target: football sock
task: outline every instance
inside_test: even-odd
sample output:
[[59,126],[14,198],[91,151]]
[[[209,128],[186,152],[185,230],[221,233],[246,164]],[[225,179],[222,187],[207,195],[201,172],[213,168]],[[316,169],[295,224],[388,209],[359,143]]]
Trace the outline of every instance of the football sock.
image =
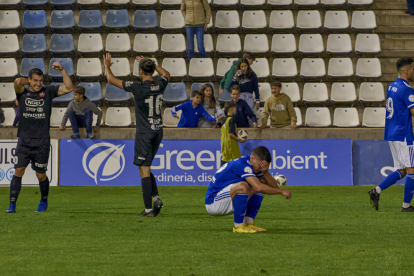
[[245,216],[244,221],[245,224],[252,224],[254,220],[253,218]]
[[[414,174],[407,174],[406,177],[407,175],[404,191],[404,204],[410,204],[413,197],[414,189]],[[405,208],[407,208],[406,206]]]
[[400,171],[395,171],[387,176],[376,188],[377,193],[380,194],[382,190],[384,190],[395,184],[397,181],[403,178],[403,176]]
[[47,202],[49,191],[49,180],[47,176],[46,179],[43,181],[39,181],[39,185],[41,193],[41,201],[46,202]]
[[10,186],[10,203],[12,204],[16,204],[17,199],[21,189],[21,185],[22,177],[18,177],[14,175],[12,178],[12,180]]
[[152,210],[152,188],[151,177],[144,177],[146,178],[142,178],[142,192],[145,209]]
[[233,200],[234,212],[234,219],[235,227],[237,227],[241,225],[239,224],[243,224],[244,218],[246,212],[248,195],[247,193],[240,193],[235,196]]
[[152,188],[152,196],[158,196],[158,192],[157,185],[155,177],[152,173],[150,173]]
[[[247,208],[245,217],[245,224],[252,223],[255,218],[261,206],[264,196],[264,194],[260,193],[254,193],[250,198],[247,203]],[[248,222],[246,222],[247,219]]]

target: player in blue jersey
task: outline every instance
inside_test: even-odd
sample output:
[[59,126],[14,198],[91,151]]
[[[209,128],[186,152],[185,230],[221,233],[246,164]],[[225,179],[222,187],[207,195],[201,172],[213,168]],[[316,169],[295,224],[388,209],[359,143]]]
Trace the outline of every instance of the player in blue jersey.
[[291,191],[279,189],[277,181],[272,177],[268,171],[269,165],[271,162],[271,155],[269,151],[266,147],[260,146],[254,149],[251,155],[231,161],[223,165],[215,174],[209,186],[205,199],[206,208],[208,213],[212,215],[224,215],[229,214],[234,211],[234,223],[233,232],[242,233],[253,233],[267,230],[256,226],[253,222],[261,206],[264,194],[274,195],[279,193],[289,199],[291,198]]
[[396,81],[389,85],[387,92],[386,115],[386,119],[384,135],[384,140],[388,140],[391,150],[394,162],[395,171],[386,177],[377,187],[370,190],[369,193],[371,203],[375,210],[378,210],[378,205],[380,193],[407,175],[405,186],[403,206],[401,212],[414,212],[414,208],[410,205],[414,191],[414,150],[413,146],[414,136],[412,126],[412,117],[414,114],[414,90],[410,86],[408,82],[414,80],[414,62],[412,58],[405,57],[398,60],[396,66],[398,73],[398,77]]

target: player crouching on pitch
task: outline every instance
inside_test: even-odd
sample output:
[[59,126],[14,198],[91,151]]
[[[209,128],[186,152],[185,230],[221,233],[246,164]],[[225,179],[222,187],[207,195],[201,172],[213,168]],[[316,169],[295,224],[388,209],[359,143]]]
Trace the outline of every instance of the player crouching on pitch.
[[240,233],[251,233],[267,231],[268,230],[255,226],[253,222],[261,206],[264,194],[273,195],[280,194],[284,196],[289,200],[292,196],[290,191],[279,189],[277,182],[271,175],[268,170],[271,162],[271,155],[268,149],[264,146],[260,146],[255,148],[251,154],[245,157],[237,159],[223,165],[215,174],[209,186],[205,199],[206,208],[208,213],[212,215],[227,215],[234,211],[234,223],[233,232]]

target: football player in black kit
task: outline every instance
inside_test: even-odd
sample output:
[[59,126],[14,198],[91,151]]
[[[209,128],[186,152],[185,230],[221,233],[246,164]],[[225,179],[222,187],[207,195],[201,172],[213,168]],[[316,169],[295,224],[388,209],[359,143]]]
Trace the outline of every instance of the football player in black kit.
[[[22,178],[30,161],[32,168],[35,172],[38,179],[41,193],[41,200],[36,212],[45,212],[48,206],[49,180],[46,174],[49,156],[50,146],[50,137],[49,133],[50,127],[50,118],[53,98],[67,94],[73,90],[73,85],[71,80],[64,68],[58,61],[51,66],[55,69],[61,71],[63,78],[63,85],[57,86],[43,86],[43,73],[39,68],[31,69],[27,78],[17,78],[14,82],[14,88],[16,93],[16,97],[19,102],[20,111],[20,119],[17,132],[18,140],[15,159],[15,171],[10,186],[10,205],[6,213],[16,213],[16,202],[21,188]],[[28,88],[24,87],[28,84]]]
[[[141,178],[143,198],[145,209],[139,216],[142,217],[154,217],[158,215],[163,204],[159,196],[155,178],[150,169],[153,160],[161,143],[163,135],[163,124],[161,114],[161,110],[163,99],[163,94],[169,80],[170,76],[169,72],[158,66],[150,59],[138,55],[136,59],[139,63],[139,74],[142,81],[123,81],[115,78],[110,68],[112,64],[111,60],[111,56],[108,52],[104,58],[104,63],[106,71],[106,76],[109,83],[128,92],[133,93],[135,105],[136,127],[135,149],[134,164],[138,166]],[[152,76],[156,70],[161,77],[154,80]]]

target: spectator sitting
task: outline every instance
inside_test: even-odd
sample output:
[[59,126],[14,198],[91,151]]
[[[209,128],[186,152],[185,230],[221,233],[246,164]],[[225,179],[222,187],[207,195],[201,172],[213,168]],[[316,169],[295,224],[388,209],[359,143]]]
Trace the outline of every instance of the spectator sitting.
[[17,127],[17,125],[20,119],[19,101],[16,98],[14,102],[15,103],[16,113],[16,115],[13,123],[13,127]]
[[[61,123],[59,130],[64,131],[66,128],[66,124],[68,119],[70,120],[73,133],[71,136],[72,139],[80,139],[79,128],[86,128],[87,134],[87,138],[92,139],[97,138],[92,132],[98,133],[102,117],[102,111],[96,107],[96,105],[88,99],[85,95],[85,87],[79,86],[74,88],[74,99],[69,104],[67,108]],[[95,114],[98,116],[96,126],[92,127],[93,118],[93,114]]]
[[201,92],[196,90],[192,92],[192,100],[189,101],[177,106],[173,107],[171,111],[174,117],[179,118],[176,113],[178,110],[182,110],[182,114],[179,122],[177,128],[196,128],[198,125],[199,119],[201,116],[205,118],[210,121],[216,121],[216,118],[209,115],[205,110],[201,104],[200,105],[203,95]]
[[[207,83],[202,86],[201,91],[203,95],[203,97],[201,101],[201,104],[208,114],[215,117],[220,118],[224,117],[224,111],[220,108],[220,104],[215,98],[213,91],[214,90],[212,85],[208,83]],[[207,120],[203,117],[200,117],[199,124],[198,122],[198,127],[205,128],[209,128],[213,127],[214,128],[218,127],[216,123]]]
[[270,127],[275,128],[289,128],[296,129],[296,125],[297,119],[293,104],[290,98],[286,94],[280,93],[282,84],[279,82],[272,82],[271,85],[272,96],[269,97],[265,102],[262,118],[262,124],[261,128],[265,129],[267,125],[267,122],[269,115],[271,120]]
[[[236,84],[240,87],[240,98],[245,101],[246,101],[249,106],[252,110],[258,110],[260,107],[260,97],[258,85],[258,80],[257,75],[253,72],[247,59],[241,59],[238,63],[235,74],[230,84],[231,87]],[[256,100],[254,101],[253,97],[253,93],[255,93]]]
[[240,89],[238,85],[234,85],[231,89],[231,96],[233,100],[233,101],[236,105],[236,114],[233,116],[237,126],[245,128],[249,128],[250,126],[248,118],[250,118],[253,123],[252,124],[255,129],[257,126],[257,120],[256,116],[248,105],[244,100],[240,99]]

